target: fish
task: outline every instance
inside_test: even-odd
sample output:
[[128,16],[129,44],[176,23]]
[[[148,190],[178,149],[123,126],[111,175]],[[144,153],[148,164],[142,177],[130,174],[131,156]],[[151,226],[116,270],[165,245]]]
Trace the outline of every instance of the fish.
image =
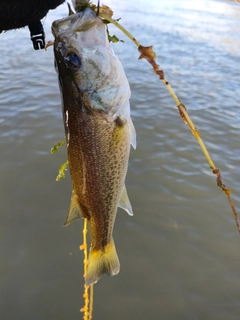
[[136,149],[136,132],[131,119],[129,102],[131,91],[122,64],[115,54],[108,40],[106,26],[93,10],[88,7],[84,11],[73,14],[67,17],[53,22],[52,31],[54,38],[54,47],[55,67],[57,71],[62,102],[63,119],[65,130],[68,159],[72,185],[72,192],[70,206],[65,226],[78,219],[83,218],[87,219],[90,232],[91,242],[89,253],[87,271],[85,275],[85,284],[89,286],[97,282],[103,274],[116,275],[121,269],[112,234],[118,207],[124,209],[129,215],[133,215],[132,208],[126,190],[125,181],[128,165],[131,144]]

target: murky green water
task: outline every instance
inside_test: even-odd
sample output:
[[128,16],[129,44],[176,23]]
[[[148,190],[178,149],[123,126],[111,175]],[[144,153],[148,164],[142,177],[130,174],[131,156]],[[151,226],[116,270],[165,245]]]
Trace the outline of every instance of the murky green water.
[[[114,231],[115,241],[121,263],[121,271],[118,276],[112,278],[104,276],[95,287],[94,318],[98,320],[146,319],[183,320],[238,320],[240,312],[240,239],[227,199],[216,186],[215,178],[211,173],[207,163],[190,131],[180,118],[171,97],[146,62],[137,60],[139,55],[135,47],[127,39],[125,44],[113,45],[124,66],[132,89],[132,117],[137,131],[138,145],[136,152],[132,150],[127,180],[127,187],[134,211],[134,217],[129,217],[124,211],[119,210]],[[0,102],[0,216],[0,308],[1,320],[81,319],[83,283],[82,254],[77,247],[82,243],[82,220],[66,228],[61,227],[67,215],[71,191],[70,175],[59,183],[55,182],[58,166],[66,160],[65,148],[58,154],[50,155],[49,149],[64,136],[57,76],[54,69],[52,47],[46,52],[37,52],[32,50],[27,29],[1,34],[0,85],[1,89]],[[240,93],[239,89],[240,61],[240,7],[233,1],[181,0],[124,1],[106,0],[124,24],[136,36],[143,45],[154,45],[160,65],[199,129],[216,166],[221,168],[225,183],[232,189],[235,204],[240,214],[240,114],[239,109]],[[66,16],[67,6],[61,6],[58,10],[50,13],[44,23],[48,40],[52,39],[50,31],[51,21]],[[119,32],[114,30],[121,38],[126,39]]]

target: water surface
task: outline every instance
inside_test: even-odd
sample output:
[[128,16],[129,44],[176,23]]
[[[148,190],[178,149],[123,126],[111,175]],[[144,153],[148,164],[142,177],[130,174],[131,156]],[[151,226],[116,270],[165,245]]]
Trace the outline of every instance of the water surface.
[[[134,211],[134,217],[127,216],[120,208],[113,234],[121,263],[121,271],[118,276],[112,278],[104,276],[95,287],[94,320],[122,319],[143,320],[147,319],[182,320],[238,320],[240,311],[240,240],[227,199],[217,187],[214,177],[195,139],[180,118],[173,101],[146,61],[138,61],[139,52],[117,29],[110,29],[126,42],[115,44],[114,49],[124,65],[132,91],[131,104],[133,121],[137,130],[138,146],[136,151],[132,151],[127,179],[127,188]],[[52,48],[39,52],[32,49],[27,28],[1,34],[0,87],[0,155],[0,216],[0,309],[1,319],[13,320],[72,319],[81,319],[83,283],[82,254],[78,248],[82,241],[82,221],[78,221],[66,228],[61,227],[67,215],[71,192],[70,176],[58,183],[54,181],[59,167],[66,159],[66,152],[63,146],[59,154],[50,155],[49,149],[64,137],[60,98],[56,74],[54,69]],[[239,109],[240,93],[239,89],[240,57],[240,7],[233,1],[179,0],[125,1],[108,0],[104,2],[113,8],[116,18],[121,17],[121,21],[143,45],[153,45],[158,57],[158,62],[198,128],[216,166],[221,168],[225,183],[232,189],[236,208],[240,211],[240,116]],[[68,8],[64,5],[49,13],[43,21],[48,41],[52,39],[50,28],[52,21],[66,16]]]

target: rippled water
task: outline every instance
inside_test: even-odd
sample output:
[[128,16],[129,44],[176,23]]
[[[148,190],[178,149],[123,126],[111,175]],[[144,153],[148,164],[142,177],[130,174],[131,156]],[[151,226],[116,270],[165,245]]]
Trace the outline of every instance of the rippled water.
[[[118,276],[112,278],[104,276],[95,287],[94,318],[100,320],[114,319],[215,320],[238,320],[240,311],[240,239],[227,199],[217,187],[214,177],[196,141],[179,116],[172,99],[163,85],[153,73],[146,61],[138,61],[139,52],[118,30],[110,29],[124,40],[125,44],[115,44],[114,48],[125,68],[132,90],[131,106],[138,139],[138,149],[131,153],[127,182],[128,191],[134,211],[134,217],[127,216],[125,212],[119,210],[114,231],[115,241],[121,263],[121,271]],[[54,182],[58,168],[66,159],[65,147],[59,154],[49,155],[50,148],[64,136],[57,78],[53,65],[53,50],[37,52],[32,49],[27,28],[1,34],[0,87],[0,152],[1,156],[0,169],[1,188],[0,197],[0,301],[1,319],[15,320],[22,319],[82,319],[79,310],[83,303],[82,254],[78,248],[82,241],[82,221],[78,221],[67,228],[61,228],[68,211],[71,189],[70,176],[58,183]],[[225,183],[232,189],[236,208],[240,211],[240,115],[239,110],[240,92],[239,87],[240,61],[240,6],[233,1],[181,0],[123,1],[109,0],[105,4],[110,5],[123,23],[143,45],[154,45],[158,60],[168,80],[186,106],[202,137],[217,167],[221,168]],[[65,4],[49,14],[43,22],[48,40],[52,39],[50,28],[53,20],[66,16],[67,9]]]

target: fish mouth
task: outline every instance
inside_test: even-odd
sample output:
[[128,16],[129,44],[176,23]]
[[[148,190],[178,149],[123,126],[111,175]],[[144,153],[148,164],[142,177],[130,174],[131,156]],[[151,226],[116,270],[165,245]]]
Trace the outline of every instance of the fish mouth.
[[97,20],[97,16],[95,12],[91,9],[88,6],[84,11],[76,13],[71,15],[66,18],[57,20],[52,23],[52,32],[54,37],[56,38],[61,37],[65,38],[64,37],[68,38],[72,36],[75,32],[78,32],[85,31],[91,28],[95,24]]

